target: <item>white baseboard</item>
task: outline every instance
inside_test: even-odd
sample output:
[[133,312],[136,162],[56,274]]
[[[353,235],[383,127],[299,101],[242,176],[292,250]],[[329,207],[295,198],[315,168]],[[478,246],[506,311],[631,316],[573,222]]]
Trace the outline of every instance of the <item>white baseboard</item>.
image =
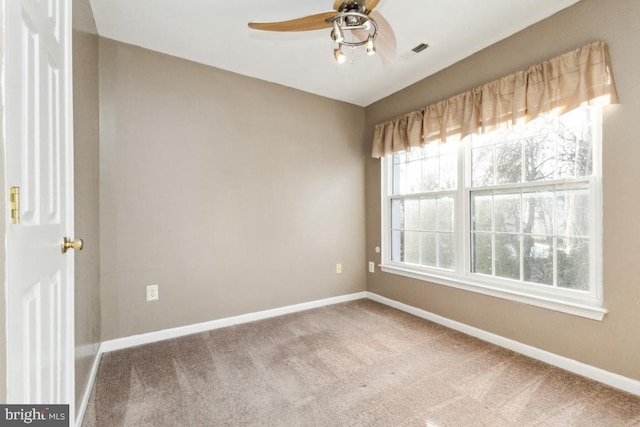
[[76,421],[75,423],[76,427],[81,427],[88,404],[91,393],[92,392],[100,361],[103,353],[102,345],[98,345],[98,349],[93,362],[88,380],[84,390],[83,396],[75,419]]
[[145,344],[151,343],[207,331],[229,326],[246,323],[316,308],[359,299],[363,299],[367,297],[367,292],[362,292],[308,302],[226,318],[180,327],[174,328],[116,339],[103,342],[101,346],[101,351],[105,353]]
[[628,392],[640,396],[640,381],[626,377],[543,350],[458,322],[429,312],[367,291],[367,298],[455,330],[530,357],[571,372]]

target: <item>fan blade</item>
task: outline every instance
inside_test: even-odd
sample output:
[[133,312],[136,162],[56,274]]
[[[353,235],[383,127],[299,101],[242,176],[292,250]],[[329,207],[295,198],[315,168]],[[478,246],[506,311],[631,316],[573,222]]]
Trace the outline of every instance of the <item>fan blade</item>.
[[[380,56],[385,66],[391,64],[396,57],[397,45],[395,34],[387,20],[378,12],[373,11],[369,16],[378,24],[378,33],[375,42],[376,51]],[[363,41],[367,39],[369,35],[369,32],[365,30],[357,30],[352,32],[358,39]]]
[[331,11],[286,21],[276,22],[251,22],[247,24],[251,29],[270,31],[306,31],[330,28],[332,25],[325,20],[336,15],[337,11]]
[[397,42],[395,34],[390,24],[379,12],[373,11],[369,16],[377,22],[379,28],[379,32],[376,41],[376,48],[380,55],[384,64],[385,65],[389,65],[395,60],[397,52]]
[[378,4],[381,1],[379,0],[366,0],[365,4],[366,14],[369,15],[372,11]]

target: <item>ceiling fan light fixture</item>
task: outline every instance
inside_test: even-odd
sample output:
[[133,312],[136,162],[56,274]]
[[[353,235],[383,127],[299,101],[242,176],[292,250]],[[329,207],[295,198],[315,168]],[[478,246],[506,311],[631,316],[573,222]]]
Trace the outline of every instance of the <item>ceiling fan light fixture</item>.
[[370,56],[375,54],[376,53],[376,49],[374,43],[374,39],[372,35],[369,35],[369,36],[366,43],[366,54]]
[[[374,19],[367,15],[351,8],[344,8],[337,14],[325,20],[333,27],[330,35],[333,41],[337,43],[337,47],[334,51],[334,57],[338,63],[343,63],[345,59],[341,49],[344,46],[353,48],[364,45],[365,49],[366,55],[370,56],[376,53],[374,42],[378,33],[378,25]],[[356,34],[356,31],[365,31],[369,34],[364,37]],[[348,30],[350,32],[349,37],[345,37]],[[357,6],[357,3],[352,4]]]

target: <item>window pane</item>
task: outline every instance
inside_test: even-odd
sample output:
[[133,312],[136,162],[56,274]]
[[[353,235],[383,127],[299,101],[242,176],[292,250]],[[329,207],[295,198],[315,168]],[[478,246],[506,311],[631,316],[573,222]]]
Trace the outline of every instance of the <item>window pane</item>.
[[534,135],[526,138],[524,143],[525,167],[525,178],[528,182],[552,179],[555,177],[555,150],[557,138],[553,133],[544,133],[542,134]]
[[403,200],[391,200],[391,228],[397,230],[401,230],[404,226],[404,215]]
[[472,186],[477,187],[490,185],[494,183],[494,176],[493,149],[492,145],[487,147],[475,148],[472,151],[472,165],[471,169],[472,179]]
[[[589,140],[582,140],[578,142],[577,152],[576,169],[576,176],[593,176],[593,161],[592,146],[593,136],[589,136]],[[591,128],[588,129],[591,131]]]
[[402,262],[404,258],[403,255],[404,250],[403,246],[404,238],[404,232],[397,230],[393,230],[391,233],[391,260],[395,262]]
[[439,226],[438,230],[443,231],[453,231],[454,221],[454,202],[453,197],[444,196],[446,197],[438,197],[438,214]]
[[435,231],[437,223],[437,203],[435,198],[422,198],[420,201],[420,229],[428,231]]
[[420,262],[420,232],[416,231],[404,231],[404,257],[403,261],[408,263],[417,264]]
[[559,191],[557,194],[557,213],[558,235],[573,236],[588,236],[590,231],[589,208],[589,192],[584,188],[579,190]]
[[451,189],[455,188],[456,174],[456,166],[455,157],[452,153],[448,155],[442,155],[440,158],[440,189]]
[[561,133],[558,145],[557,159],[558,177],[571,177],[588,176],[592,174],[591,127],[580,127],[568,129]]
[[518,142],[512,143],[501,144],[496,146],[496,183],[499,184],[521,182],[522,178],[522,159],[521,144]]
[[436,267],[437,251],[436,247],[437,243],[437,233],[433,232],[421,232],[422,238],[422,249],[421,264],[427,266]]
[[516,194],[496,194],[494,197],[495,223],[495,231],[500,232],[520,232],[520,201],[521,197],[520,192]]
[[518,235],[506,234],[496,235],[495,242],[496,246],[495,253],[496,262],[495,260],[496,277],[497,276],[518,280],[520,279],[520,238]]
[[439,233],[439,267],[445,269],[453,270],[455,267],[455,258],[454,233]]
[[524,236],[523,241],[523,275],[525,281],[549,285],[553,285],[553,238],[545,236]]
[[523,231],[526,234],[554,234],[553,223],[553,192],[549,191],[541,191],[539,192],[529,192],[523,194],[523,207],[522,211]]
[[393,171],[393,184],[392,186],[393,190],[393,194],[405,194],[407,190],[406,179],[406,163],[400,163],[395,165]]
[[480,234],[472,233],[472,249],[473,255],[472,266],[473,272],[491,275],[493,270],[492,267],[492,235],[488,234]]
[[592,154],[593,128],[589,124],[592,110],[588,108],[578,108],[558,118],[558,126],[563,130],[559,133],[562,135],[558,150],[558,170],[559,176],[588,176],[593,173],[592,166],[593,161]]
[[471,198],[472,210],[472,231],[492,231],[493,211],[492,198],[492,194],[472,194]]
[[583,290],[589,290],[589,243],[587,238],[558,238],[557,263],[558,261],[558,286],[564,288]]
[[422,191],[431,191],[439,189],[439,157],[432,157],[423,160],[422,181]]
[[407,171],[406,176],[406,194],[411,194],[421,192],[422,184],[422,163],[420,160],[416,160],[410,162],[406,164]]
[[404,228],[407,230],[418,230],[420,221],[420,204],[418,199],[404,199],[404,212],[405,216],[404,223]]

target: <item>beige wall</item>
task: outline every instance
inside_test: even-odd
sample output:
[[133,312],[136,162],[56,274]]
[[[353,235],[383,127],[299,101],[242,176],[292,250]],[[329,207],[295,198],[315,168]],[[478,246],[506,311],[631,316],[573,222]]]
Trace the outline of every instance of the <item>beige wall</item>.
[[74,95],[73,99],[74,115],[75,235],[84,239],[85,246],[81,252],[75,252],[75,360],[76,410],[86,390],[92,365],[96,356],[100,340],[101,315],[100,298],[99,182],[99,156],[98,47],[98,38],[89,0],[73,0],[73,77]]
[[[640,178],[640,146],[637,142],[640,129],[640,86],[636,82],[640,65],[640,50],[637,45],[640,35],[640,3],[636,0],[583,0],[577,4],[418,83],[366,108],[367,149],[371,139],[374,124],[442,99],[596,40],[603,40],[609,44],[613,69],[620,97],[620,105],[608,107],[604,115],[603,157],[604,231],[604,304],[609,312],[602,322],[595,321],[473,293],[379,272],[367,275],[368,290],[478,328],[622,375],[640,380],[640,341],[637,330],[640,323],[640,265],[635,258],[640,230],[637,213],[640,208],[640,192],[636,189]],[[374,249],[380,242],[380,162],[369,158],[367,165],[367,252],[369,259],[380,260]]]
[[[107,340],[365,290],[364,223],[365,152],[363,148],[364,109],[131,46],[100,38],[101,177],[102,339]],[[159,302],[145,303],[145,286],[159,283]],[[335,274],[335,263],[343,264],[343,274]]]

